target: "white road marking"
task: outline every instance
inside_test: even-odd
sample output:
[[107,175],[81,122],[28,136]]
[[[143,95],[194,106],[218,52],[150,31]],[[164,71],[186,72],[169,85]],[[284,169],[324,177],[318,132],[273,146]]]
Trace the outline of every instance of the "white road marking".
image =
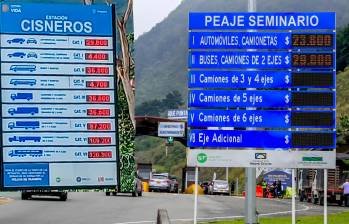
[[[246,216],[224,216],[220,217],[214,217],[202,218],[198,218],[199,221],[216,220],[221,220],[232,219],[243,218]],[[288,214],[292,212],[291,210],[287,211],[283,211],[270,213],[259,214],[259,217],[278,215],[284,214]],[[133,221],[135,222],[131,222],[113,223],[114,224],[133,224],[152,223],[152,224],[157,222],[154,221]],[[193,219],[189,218],[187,219],[171,219],[171,222],[184,222],[193,221]],[[305,205],[299,205],[303,207],[302,209],[297,209],[296,212],[306,211],[310,209],[310,207]],[[290,202],[286,202],[281,200],[275,199],[272,200],[277,201],[286,204],[291,204]],[[271,199],[267,199],[265,200],[269,200]]]

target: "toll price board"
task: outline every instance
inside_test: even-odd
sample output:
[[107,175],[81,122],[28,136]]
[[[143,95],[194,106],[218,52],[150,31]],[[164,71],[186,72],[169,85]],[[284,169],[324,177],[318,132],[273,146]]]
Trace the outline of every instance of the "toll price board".
[[116,33],[112,23],[115,11],[113,6],[102,5],[84,6],[79,4],[1,3],[1,44],[0,48],[1,64],[2,144],[2,152],[6,161],[1,161],[3,181],[0,187],[20,189],[24,187],[32,189],[42,187],[55,189],[66,188],[84,188],[88,187],[103,188],[115,188],[118,183],[117,171],[118,149],[117,145],[116,102],[114,43]]
[[190,130],[187,143],[189,147],[203,147],[208,148],[221,147],[244,148],[248,147],[259,148],[270,148],[275,149],[279,148],[283,149],[296,148],[324,148],[328,149],[335,148],[336,144],[335,140],[336,136],[335,132],[330,131],[314,132],[316,131],[308,132],[275,131],[249,131],[227,130]]
[[306,91],[302,92],[298,91],[272,90],[263,90],[265,91],[257,90],[190,90],[188,103],[189,107],[208,108],[256,107],[263,108],[286,108],[290,107],[317,108],[331,108],[335,107],[335,94],[331,91],[318,91],[314,92]]
[[278,50],[299,49],[331,49],[335,48],[334,41],[335,37],[334,33],[306,33],[272,32],[189,32],[189,49],[273,49]]
[[233,127],[244,128],[248,127],[269,128],[305,128],[309,127],[316,128],[334,128],[335,124],[335,113],[331,111],[292,111],[286,110],[282,111],[276,110],[256,110],[252,111],[240,110],[190,110],[188,113],[188,125],[192,128],[219,127]]
[[296,87],[327,88],[335,88],[335,73],[332,71],[327,72],[321,71],[292,72],[288,71],[224,71],[218,70],[214,71],[210,70],[193,70],[188,73],[188,87],[191,88],[289,88]]

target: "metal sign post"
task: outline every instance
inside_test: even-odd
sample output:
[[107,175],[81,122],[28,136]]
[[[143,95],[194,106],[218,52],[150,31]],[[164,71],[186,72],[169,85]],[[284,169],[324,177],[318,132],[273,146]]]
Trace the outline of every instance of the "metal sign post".
[[[324,224],[327,224],[328,220],[328,211],[327,207],[328,203],[327,197],[328,191],[328,170],[326,169],[324,169],[324,200],[323,198],[324,202]],[[321,201],[321,198],[320,199]]]
[[294,169],[292,169],[292,224],[296,224],[296,189],[295,191],[296,185],[296,170]]
[[196,165],[195,170],[195,182],[194,199],[194,224],[197,224],[197,219],[198,203],[198,174],[199,176],[198,172],[198,168]]

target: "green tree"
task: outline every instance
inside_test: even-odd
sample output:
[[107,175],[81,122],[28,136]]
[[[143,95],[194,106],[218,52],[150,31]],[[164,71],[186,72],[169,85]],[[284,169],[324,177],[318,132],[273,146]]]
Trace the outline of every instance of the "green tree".
[[339,118],[339,124],[337,130],[337,143],[340,144],[345,144],[349,142],[349,117],[348,115],[344,115]]
[[337,70],[342,71],[349,65],[349,23],[347,26],[342,29],[339,30],[337,36]]
[[147,101],[136,107],[136,111],[137,115],[143,116],[141,115],[159,116],[164,112],[170,109],[177,109],[184,104],[184,102],[182,96],[180,92],[176,90],[173,91],[167,94],[165,98],[161,100],[155,100]]

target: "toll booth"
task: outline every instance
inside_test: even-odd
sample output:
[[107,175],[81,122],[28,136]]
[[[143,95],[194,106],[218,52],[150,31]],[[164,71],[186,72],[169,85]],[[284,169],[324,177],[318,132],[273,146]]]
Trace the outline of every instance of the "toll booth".
[[150,163],[138,163],[137,166],[137,172],[139,177],[141,177],[143,182],[149,182],[149,181],[152,177],[152,164]]
[[182,171],[182,192],[185,192],[185,189],[192,184],[195,184],[195,167],[184,167]]

